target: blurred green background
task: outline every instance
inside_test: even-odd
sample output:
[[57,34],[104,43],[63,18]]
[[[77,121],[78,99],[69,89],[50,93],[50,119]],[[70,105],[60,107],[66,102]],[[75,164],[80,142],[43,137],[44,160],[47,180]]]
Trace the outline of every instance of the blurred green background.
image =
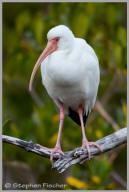
[[[99,103],[103,109],[112,119],[116,126],[111,122],[107,121],[99,111],[97,107],[92,112],[87,122],[86,133],[89,140],[94,141],[114,132],[116,129],[125,127],[127,123],[126,72],[127,64],[127,37],[126,32],[127,3],[71,3],[66,2],[62,3],[3,3],[3,134],[12,136],[27,140],[31,140],[36,143],[49,147],[54,147],[56,141],[58,129],[59,117],[58,112],[52,101],[47,94],[45,88],[42,86],[40,70],[39,69],[34,82],[34,89],[31,95],[28,90],[29,81],[32,70],[37,59],[45,46],[47,42],[46,35],[49,29],[60,24],[64,24],[70,27],[76,37],[84,38],[94,49],[99,59],[101,74],[101,80],[98,93],[98,99]],[[44,183],[53,184],[55,183],[66,184],[66,188],[54,188],[58,189],[126,189],[126,160],[126,145],[117,148],[96,158],[86,162],[82,165],[76,165],[70,168],[66,172],[59,174],[51,168],[50,160],[27,152],[15,146],[3,143],[3,185],[8,182],[25,184],[29,183],[36,184]],[[67,117],[64,124],[62,136],[62,148],[64,151],[71,150],[77,147],[81,146],[81,128],[75,124]]]

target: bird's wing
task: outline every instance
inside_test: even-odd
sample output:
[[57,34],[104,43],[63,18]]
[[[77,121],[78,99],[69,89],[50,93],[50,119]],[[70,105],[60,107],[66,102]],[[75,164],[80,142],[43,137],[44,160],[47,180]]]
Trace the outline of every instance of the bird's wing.
[[82,89],[84,90],[86,99],[85,106],[85,110],[86,114],[91,111],[91,110],[95,103],[98,90],[98,88],[100,80],[100,75],[99,64],[98,59],[93,49],[85,40],[81,39],[77,39],[79,45],[78,46],[78,47],[81,46],[81,48],[79,48],[80,52],[80,65],[81,70],[80,73],[82,77]]
[[[78,38],[76,38],[76,48],[74,53],[76,60],[75,58],[76,62],[78,60],[79,62],[75,64],[78,65],[78,76],[80,76],[80,86],[82,87],[82,91],[83,91],[85,95],[85,99],[83,115],[83,121],[85,126],[86,122],[86,121],[91,110],[95,103],[96,98],[97,94],[100,76],[99,69],[99,65],[97,57],[94,51],[91,46],[87,44],[85,40]],[[68,116],[79,125],[80,125],[80,121],[79,116],[77,112],[70,108],[69,109]],[[79,55],[79,59],[78,57]]]

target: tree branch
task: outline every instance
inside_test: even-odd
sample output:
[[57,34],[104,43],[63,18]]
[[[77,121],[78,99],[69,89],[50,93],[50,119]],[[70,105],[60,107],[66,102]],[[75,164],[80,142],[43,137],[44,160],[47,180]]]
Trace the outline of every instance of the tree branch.
[[[88,158],[88,156],[87,149],[82,147],[78,148],[77,148],[71,151],[65,152],[63,156],[59,154],[58,153],[54,154],[54,160],[58,160],[54,163],[53,168],[57,170],[61,173],[66,170],[66,169],[72,165],[77,163],[81,163],[85,162]],[[95,143],[99,145],[103,151],[104,152],[99,151],[99,149],[93,146],[90,146],[91,155],[91,159],[92,158],[99,155],[100,154],[108,151],[111,150],[116,147],[127,142],[127,128],[123,128],[101,139],[96,141]],[[8,143],[19,146],[20,147],[25,149],[26,151],[35,153],[46,158],[49,158],[50,156],[50,152],[40,147],[39,145],[35,144],[31,141],[25,141],[17,138],[4,135],[2,137],[2,141]]]
[[111,124],[115,131],[119,130],[121,128],[119,126],[107,112],[104,108],[102,104],[99,100],[97,100],[95,105],[95,109],[101,114],[101,116],[105,118],[107,122]]

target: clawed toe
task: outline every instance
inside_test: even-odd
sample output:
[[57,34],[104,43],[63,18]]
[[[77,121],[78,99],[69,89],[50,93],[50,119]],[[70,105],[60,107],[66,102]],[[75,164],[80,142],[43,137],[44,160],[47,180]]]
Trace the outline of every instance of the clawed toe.
[[37,144],[38,147],[42,149],[46,150],[50,152],[50,160],[53,166],[53,161],[54,153],[58,153],[62,155],[64,155],[64,152],[60,149],[62,148],[57,146],[54,148],[48,148],[43,146],[39,144]]
[[52,165],[53,165],[53,161],[54,153],[58,153],[62,155],[64,155],[64,153],[61,149],[60,147],[56,147],[51,150],[50,159]]
[[93,145],[98,148],[101,152],[103,151],[99,145],[93,142],[89,142],[89,145]]
[[89,153],[91,153],[90,150],[89,146],[92,145],[96,147],[102,152],[103,151],[99,145],[93,142],[83,141],[82,147],[86,147],[88,153],[88,157],[89,161],[90,159],[91,154]]
[[43,146],[39,144],[36,144],[37,147],[38,145],[38,147],[47,151],[51,151],[51,148],[48,148]]

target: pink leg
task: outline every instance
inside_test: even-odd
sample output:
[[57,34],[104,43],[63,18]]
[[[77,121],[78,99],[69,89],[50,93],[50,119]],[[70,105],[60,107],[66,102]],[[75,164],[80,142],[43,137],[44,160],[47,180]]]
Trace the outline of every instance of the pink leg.
[[61,134],[64,121],[65,114],[64,113],[63,105],[60,101],[59,105],[60,103],[60,119],[59,128],[57,141],[55,146],[56,147],[51,150],[50,160],[53,165],[53,156],[55,152],[56,154],[56,152],[61,154],[64,155],[63,150],[62,152],[60,142],[61,138]]
[[92,145],[93,145],[99,149],[101,151],[103,150],[99,147],[100,146],[93,142],[88,142],[88,141],[85,134],[85,129],[83,121],[83,109],[81,105],[78,110],[78,112],[81,124],[82,132],[82,144],[83,148],[85,146],[87,149],[88,153],[88,157],[90,160],[90,150],[89,146]]
[[65,114],[64,113],[63,104],[61,103],[59,103],[60,107],[60,118],[59,129],[58,136],[56,144],[54,148],[49,148],[42,146],[38,144],[37,145],[45,150],[47,150],[51,152],[50,156],[50,160],[53,165],[53,159],[54,153],[59,153],[63,155],[64,155],[63,150],[62,152],[60,142],[62,129],[64,121]]

